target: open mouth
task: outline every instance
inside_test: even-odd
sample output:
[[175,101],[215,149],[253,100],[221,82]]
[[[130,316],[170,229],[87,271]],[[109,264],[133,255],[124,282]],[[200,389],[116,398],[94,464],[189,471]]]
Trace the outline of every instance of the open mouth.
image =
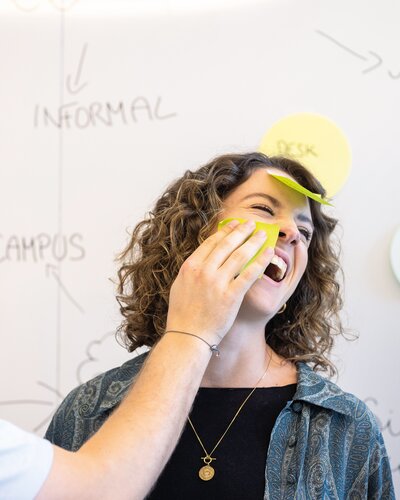
[[267,268],[265,269],[264,274],[272,279],[273,281],[278,282],[282,281],[286,277],[287,265],[282,258],[275,254]]

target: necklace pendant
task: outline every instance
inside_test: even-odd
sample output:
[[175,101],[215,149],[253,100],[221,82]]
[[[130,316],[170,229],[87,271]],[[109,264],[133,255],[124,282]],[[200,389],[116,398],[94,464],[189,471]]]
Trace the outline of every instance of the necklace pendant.
[[202,467],[199,471],[199,476],[203,481],[207,481],[211,480],[214,476],[215,475],[215,471],[213,467],[209,464],[214,460],[216,460],[216,459],[207,454],[206,456],[201,458],[206,465]]
[[211,480],[214,476],[215,475],[215,471],[214,468],[209,465],[204,465],[199,471],[199,476],[203,481],[207,481]]

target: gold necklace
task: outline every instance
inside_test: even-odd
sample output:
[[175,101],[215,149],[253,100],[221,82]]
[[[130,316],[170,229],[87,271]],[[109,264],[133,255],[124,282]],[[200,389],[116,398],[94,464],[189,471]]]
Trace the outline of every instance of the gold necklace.
[[272,352],[271,354],[265,371],[249,394],[240,406],[225,431],[220,438],[210,453],[208,453],[197,432],[189,416],[188,420],[193,430],[195,435],[201,446],[206,456],[201,457],[205,465],[200,468],[199,472],[199,476],[203,481],[207,481],[211,480],[215,476],[215,472],[214,468],[210,465],[212,461],[215,461],[216,459],[212,457],[213,454],[221,442],[236,419],[242,409],[248,400],[254,392],[259,384],[265,376],[268,370],[272,357]]

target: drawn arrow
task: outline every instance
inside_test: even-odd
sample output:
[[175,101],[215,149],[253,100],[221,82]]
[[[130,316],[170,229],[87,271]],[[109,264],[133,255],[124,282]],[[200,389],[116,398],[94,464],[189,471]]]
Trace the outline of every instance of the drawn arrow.
[[350,48],[346,46],[331,36],[324,32],[320,30],[316,30],[316,33],[326,38],[341,48],[345,50],[352,55],[356,57],[365,61],[367,60],[367,58],[360,54],[354,51]]
[[377,54],[371,51],[368,52],[378,61],[368,68],[367,68],[361,73],[365,74],[371,71],[372,71],[378,67],[382,64],[382,58]]
[[86,42],[83,46],[77,70],[73,84],[72,81],[72,77],[70,73],[66,79],[66,85],[68,92],[72,94],[76,94],[83,90],[83,88],[87,86],[88,82],[80,84],[80,80],[83,66],[85,58],[88,45]]
[[[339,47],[352,55],[364,61],[369,61],[370,59],[361,54],[358,53],[353,50],[326,33],[320,30],[316,30],[316,34],[317,33],[332,42]],[[379,54],[371,51],[368,51],[372,56],[375,60],[372,65],[369,66],[361,72],[364,74],[368,73],[378,68],[382,63],[382,59]]]
[[86,312],[84,310],[75,300],[64,285],[61,280],[57,273],[58,269],[56,266],[50,264],[46,264],[46,275],[47,277],[52,276],[54,277],[60,287],[60,288],[71,302],[81,313],[82,313]]

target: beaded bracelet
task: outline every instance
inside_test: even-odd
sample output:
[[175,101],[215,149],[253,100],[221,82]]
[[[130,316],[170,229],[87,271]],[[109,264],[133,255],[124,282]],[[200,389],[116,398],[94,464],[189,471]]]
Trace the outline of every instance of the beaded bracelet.
[[171,332],[183,334],[195,337],[201,340],[209,346],[212,353],[216,355],[216,357],[219,357],[220,356],[220,352],[217,345],[215,344],[212,345],[207,342],[206,340],[199,336],[195,334],[187,332],[175,330],[169,330],[165,332],[165,334]]

